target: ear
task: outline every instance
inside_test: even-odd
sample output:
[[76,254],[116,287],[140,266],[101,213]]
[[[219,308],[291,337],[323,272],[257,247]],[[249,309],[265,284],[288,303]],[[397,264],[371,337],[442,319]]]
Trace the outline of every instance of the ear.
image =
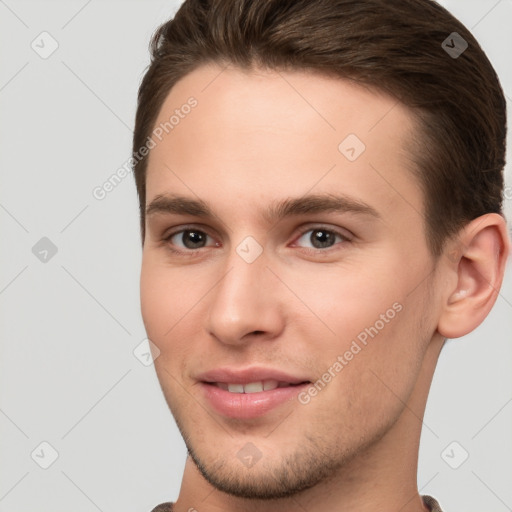
[[454,240],[445,248],[444,256],[448,258],[449,272],[453,278],[446,279],[447,287],[443,300],[442,309],[439,319],[438,332],[446,338],[457,338],[467,334],[480,325],[488,314],[496,300],[502,283],[511,244],[504,217],[495,213],[491,213],[478,217],[465,226]]

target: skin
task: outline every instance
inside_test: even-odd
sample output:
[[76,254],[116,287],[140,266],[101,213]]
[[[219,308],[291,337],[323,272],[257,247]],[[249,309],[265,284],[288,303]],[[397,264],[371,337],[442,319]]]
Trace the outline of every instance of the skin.
[[[156,126],[194,95],[199,104],[150,151],[147,179],[147,206],[159,195],[173,193],[205,201],[216,215],[210,219],[160,212],[147,215],[141,274],[141,310],[147,334],[160,352],[154,363],[161,388],[189,451],[175,511],[300,511],[417,512],[426,510],[417,489],[417,458],[423,416],[430,384],[445,337],[461,337],[481,323],[494,303],[502,280],[509,243],[503,217],[492,213],[473,220],[448,245],[436,262],[428,249],[423,221],[424,197],[412,173],[407,138],[417,127],[410,111],[390,97],[347,81],[304,72],[248,71],[208,63],[187,75],[173,87],[160,111]],[[205,399],[196,375],[219,366],[271,366],[315,382],[349,349],[353,340],[397,303],[403,308],[305,405],[294,399],[253,420],[231,420],[214,411]],[[351,212],[316,212],[267,222],[260,213],[272,202],[295,196],[340,192],[375,209],[379,217]],[[356,134],[367,148],[355,161],[349,161],[337,148],[348,134]],[[235,249],[249,235],[264,249],[260,256],[249,264]],[[243,465],[236,454],[250,441],[262,456],[251,468]],[[314,246],[319,227],[340,232],[325,248]],[[166,241],[166,235],[187,228],[204,232],[202,245],[182,231]]]

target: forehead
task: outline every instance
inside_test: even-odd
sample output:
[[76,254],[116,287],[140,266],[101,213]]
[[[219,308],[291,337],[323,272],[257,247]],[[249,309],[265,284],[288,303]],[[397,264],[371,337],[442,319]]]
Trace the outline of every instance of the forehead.
[[208,202],[218,202],[219,208],[233,206],[258,208],[262,201],[302,195],[309,191],[316,193],[338,191],[363,200],[392,214],[401,214],[408,210],[423,211],[422,196],[419,185],[410,171],[412,164],[408,150],[408,136],[417,129],[411,112],[393,98],[349,81],[304,71],[271,71],[259,69],[250,71],[210,64],[200,67],[187,75],[176,84],[168,95],[159,113],[154,132],[159,129],[148,163],[146,203],[160,193],[178,193],[199,197]]

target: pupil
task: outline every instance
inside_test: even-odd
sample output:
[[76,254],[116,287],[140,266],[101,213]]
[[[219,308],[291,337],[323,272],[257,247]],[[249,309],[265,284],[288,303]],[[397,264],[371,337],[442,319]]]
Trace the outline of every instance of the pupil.
[[312,233],[311,238],[312,244],[317,248],[328,247],[333,240],[333,234],[327,231],[323,230],[317,230]]
[[182,240],[185,246],[189,248],[197,248],[196,246],[197,244],[201,244],[204,240],[202,239],[204,238],[202,234],[197,232],[191,231],[184,231],[183,236],[183,240]]

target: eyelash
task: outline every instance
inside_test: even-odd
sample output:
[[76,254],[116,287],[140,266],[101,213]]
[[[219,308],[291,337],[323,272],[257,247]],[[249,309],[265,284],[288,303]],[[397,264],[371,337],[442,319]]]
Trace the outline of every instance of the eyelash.
[[[171,238],[178,234],[188,231],[194,231],[213,238],[205,230],[197,229],[193,226],[189,226],[172,232],[164,237],[162,241],[167,243],[167,249],[174,254],[182,255],[186,255],[189,257],[195,257],[200,255],[200,250],[208,247],[203,247],[196,249],[190,249],[182,250],[173,248],[170,243]],[[311,231],[325,231],[341,238],[344,243],[352,241],[350,237],[338,230],[320,225],[318,225],[302,230],[296,238],[296,240],[300,239],[307,233]],[[317,255],[320,253],[329,253],[333,250],[336,250],[333,245],[324,249],[312,248],[301,248],[308,253]]]

